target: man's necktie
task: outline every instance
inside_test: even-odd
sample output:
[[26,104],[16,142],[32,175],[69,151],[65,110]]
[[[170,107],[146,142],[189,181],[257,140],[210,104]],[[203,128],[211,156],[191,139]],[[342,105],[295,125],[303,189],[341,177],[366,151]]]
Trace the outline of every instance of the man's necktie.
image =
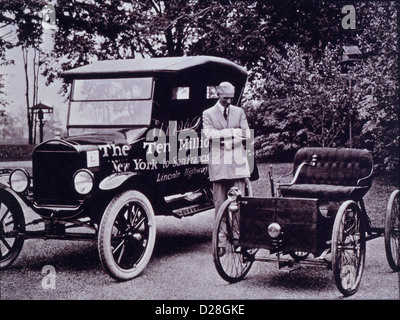
[[228,116],[227,112],[227,108],[224,108],[223,117],[224,115],[225,120],[227,120],[227,116]]

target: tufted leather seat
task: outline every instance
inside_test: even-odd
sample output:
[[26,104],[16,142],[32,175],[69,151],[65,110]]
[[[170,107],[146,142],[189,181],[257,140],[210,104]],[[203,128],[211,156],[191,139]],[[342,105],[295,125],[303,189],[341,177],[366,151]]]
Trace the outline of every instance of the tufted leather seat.
[[[366,150],[342,148],[302,148],[295,154],[293,174],[300,168],[299,172],[295,174],[294,178],[290,184],[280,184],[278,187],[282,196],[287,197],[294,197],[315,198],[333,201],[350,199],[359,200],[367,193],[371,186],[372,181],[373,161],[371,153]],[[311,164],[314,155],[316,155],[316,162]],[[309,163],[306,165],[302,165],[303,162]]]

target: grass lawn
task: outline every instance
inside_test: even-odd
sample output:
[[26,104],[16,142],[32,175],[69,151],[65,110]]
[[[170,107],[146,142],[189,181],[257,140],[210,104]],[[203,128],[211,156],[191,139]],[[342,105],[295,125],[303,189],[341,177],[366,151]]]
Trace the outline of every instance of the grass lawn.
[[[390,195],[398,187],[388,182],[388,177],[384,175],[374,177],[371,189],[369,191],[364,198],[365,205],[367,213],[371,221],[371,225],[374,227],[384,227],[385,215]],[[270,197],[271,195],[271,190],[268,175],[268,171],[272,165],[272,173],[275,183],[276,183],[280,177],[292,171],[292,163],[274,163],[270,164],[264,163],[259,163],[258,167],[260,175],[260,179],[252,182],[253,192],[255,196]],[[281,178],[281,182],[289,182],[292,178],[291,174],[287,177]]]

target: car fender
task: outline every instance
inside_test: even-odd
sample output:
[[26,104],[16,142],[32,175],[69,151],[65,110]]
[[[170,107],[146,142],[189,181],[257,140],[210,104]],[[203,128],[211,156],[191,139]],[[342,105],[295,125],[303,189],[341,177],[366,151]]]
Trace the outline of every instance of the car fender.
[[110,190],[117,188],[123,184],[126,181],[132,177],[138,175],[138,173],[136,172],[117,172],[119,173],[114,173],[110,175],[105,178],[100,182],[99,187],[100,189],[105,191]]
[[10,186],[4,183],[0,180],[0,189],[9,189],[10,187]]
[[23,202],[19,200],[23,200],[20,196],[13,191],[9,186],[5,186],[5,188],[1,187],[0,188],[0,198],[5,197],[13,198],[21,207],[22,209],[22,204]]
[[0,169],[0,188],[4,189],[8,189],[10,188],[9,181],[9,177],[13,170],[11,169]]

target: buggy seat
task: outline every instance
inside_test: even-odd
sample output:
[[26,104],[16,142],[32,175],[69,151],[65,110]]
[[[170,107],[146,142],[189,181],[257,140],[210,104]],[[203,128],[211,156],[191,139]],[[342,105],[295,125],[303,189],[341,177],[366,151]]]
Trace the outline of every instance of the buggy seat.
[[373,167],[373,161],[371,153],[366,150],[343,148],[302,148],[295,154],[293,172],[294,176],[292,182],[285,184],[279,184],[278,189],[281,195],[285,197],[316,198],[331,201],[356,200],[361,200],[371,187]]

